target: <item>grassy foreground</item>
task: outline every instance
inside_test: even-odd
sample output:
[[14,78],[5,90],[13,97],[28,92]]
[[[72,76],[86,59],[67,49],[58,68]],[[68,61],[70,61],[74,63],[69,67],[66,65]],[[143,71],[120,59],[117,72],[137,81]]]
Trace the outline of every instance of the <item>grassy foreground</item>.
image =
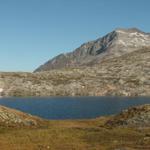
[[103,126],[104,122],[110,117],[106,118],[100,118],[89,120],[77,120],[55,121],[48,121],[47,125],[46,127],[30,128],[20,128],[18,129],[14,128],[10,128],[0,127],[0,150],[48,150],[46,149],[53,150],[119,150],[123,149],[127,150],[131,150],[135,149],[140,150],[150,150],[150,138],[148,133],[150,133],[150,128],[137,128],[117,127],[109,128]]

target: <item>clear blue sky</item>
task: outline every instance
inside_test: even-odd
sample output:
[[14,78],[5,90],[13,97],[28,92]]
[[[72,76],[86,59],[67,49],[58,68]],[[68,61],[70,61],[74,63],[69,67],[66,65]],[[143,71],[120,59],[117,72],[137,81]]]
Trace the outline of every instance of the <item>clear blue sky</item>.
[[131,27],[135,27],[139,28],[144,31],[150,32],[150,0],[0,0],[0,71],[33,71],[37,67],[42,64],[46,61],[60,53],[71,51],[81,45],[82,43],[99,38],[109,32],[118,27],[123,27],[127,28]]

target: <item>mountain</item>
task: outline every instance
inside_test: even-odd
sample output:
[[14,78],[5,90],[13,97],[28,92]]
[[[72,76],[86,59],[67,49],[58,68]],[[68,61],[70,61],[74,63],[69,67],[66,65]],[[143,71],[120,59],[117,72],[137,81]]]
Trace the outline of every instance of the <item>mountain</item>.
[[145,33],[135,28],[129,29],[118,29],[95,41],[89,42],[81,46],[81,47],[70,53],[60,55],[50,61],[38,69],[34,73],[0,72],[0,96],[65,96],[132,96],[150,96],[150,40],[150,33]]
[[101,61],[101,65],[97,64],[93,66],[87,66],[75,68],[71,68],[57,69],[55,70],[32,73],[10,73],[0,72],[0,96],[34,96],[150,96],[150,47],[141,47],[143,48],[138,48],[134,51],[115,58],[111,58]]
[[129,53],[146,46],[150,46],[150,34],[148,33],[143,32],[136,28],[124,29],[119,28],[108,34],[103,37],[93,41],[88,42],[82,45],[78,48],[76,49],[72,52],[64,54],[61,54],[55,57],[47,62],[43,65],[36,69],[35,72],[46,71],[48,71],[54,69],[58,69],[72,67],[72,68],[82,66],[90,66],[96,64],[98,64],[103,61],[103,60],[121,56],[127,53]]

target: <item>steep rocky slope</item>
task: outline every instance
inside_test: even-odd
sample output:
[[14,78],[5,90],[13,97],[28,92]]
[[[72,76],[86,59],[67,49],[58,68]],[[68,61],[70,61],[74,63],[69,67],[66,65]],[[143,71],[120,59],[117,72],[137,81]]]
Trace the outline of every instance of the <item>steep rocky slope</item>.
[[83,96],[104,96],[109,95],[114,96],[150,96],[150,48],[144,47],[136,50],[136,51],[125,54],[119,57],[111,58],[108,60],[104,60],[99,64],[89,67],[84,66],[77,68],[68,68],[57,70],[52,70],[48,72],[26,73],[0,73],[0,95],[3,96],[78,96],[76,95]]
[[0,126],[10,127],[25,126],[31,127],[34,126],[38,126],[42,124],[43,123],[45,122],[41,119],[37,117],[35,117],[25,113],[12,109],[2,106],[0,106]]
[[146,33],[143,32],[135,28],[130,28],[132,29],[117,29],[103,37],[98,39],[94,41],[89,42],[82,45],[78,48],[72,52],[64,54],[61,54],[50,60],[43,65],[36,69],[35,72],[44,71],[48,71],[53,69],[57,69],[69,67],[90,66],[94,64],[98,64],[99,63],[105,59],[108,59],[120,56],[134,51],[144,46],[150,46],[150,34]]

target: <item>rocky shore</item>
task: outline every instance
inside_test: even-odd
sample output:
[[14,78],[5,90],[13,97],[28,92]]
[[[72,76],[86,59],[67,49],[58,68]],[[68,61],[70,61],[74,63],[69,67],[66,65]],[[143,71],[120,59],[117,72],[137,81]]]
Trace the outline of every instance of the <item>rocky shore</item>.
[[38,117],[35,117],[31,115],[27,114],[17,110],[12,109],[2,106],[0,106],[0,126],[9,127],[32,127],[42,125],[43,122],[44,124],[44,120]]
[[106,125],[113,127],[111,126],[116,126],[133,127],[150,127],[150,104],[148,104],[146,105],[139,106],[128,108],[130,109],[123,110],[120,114],[116,115],[111,119],[107,121]]

